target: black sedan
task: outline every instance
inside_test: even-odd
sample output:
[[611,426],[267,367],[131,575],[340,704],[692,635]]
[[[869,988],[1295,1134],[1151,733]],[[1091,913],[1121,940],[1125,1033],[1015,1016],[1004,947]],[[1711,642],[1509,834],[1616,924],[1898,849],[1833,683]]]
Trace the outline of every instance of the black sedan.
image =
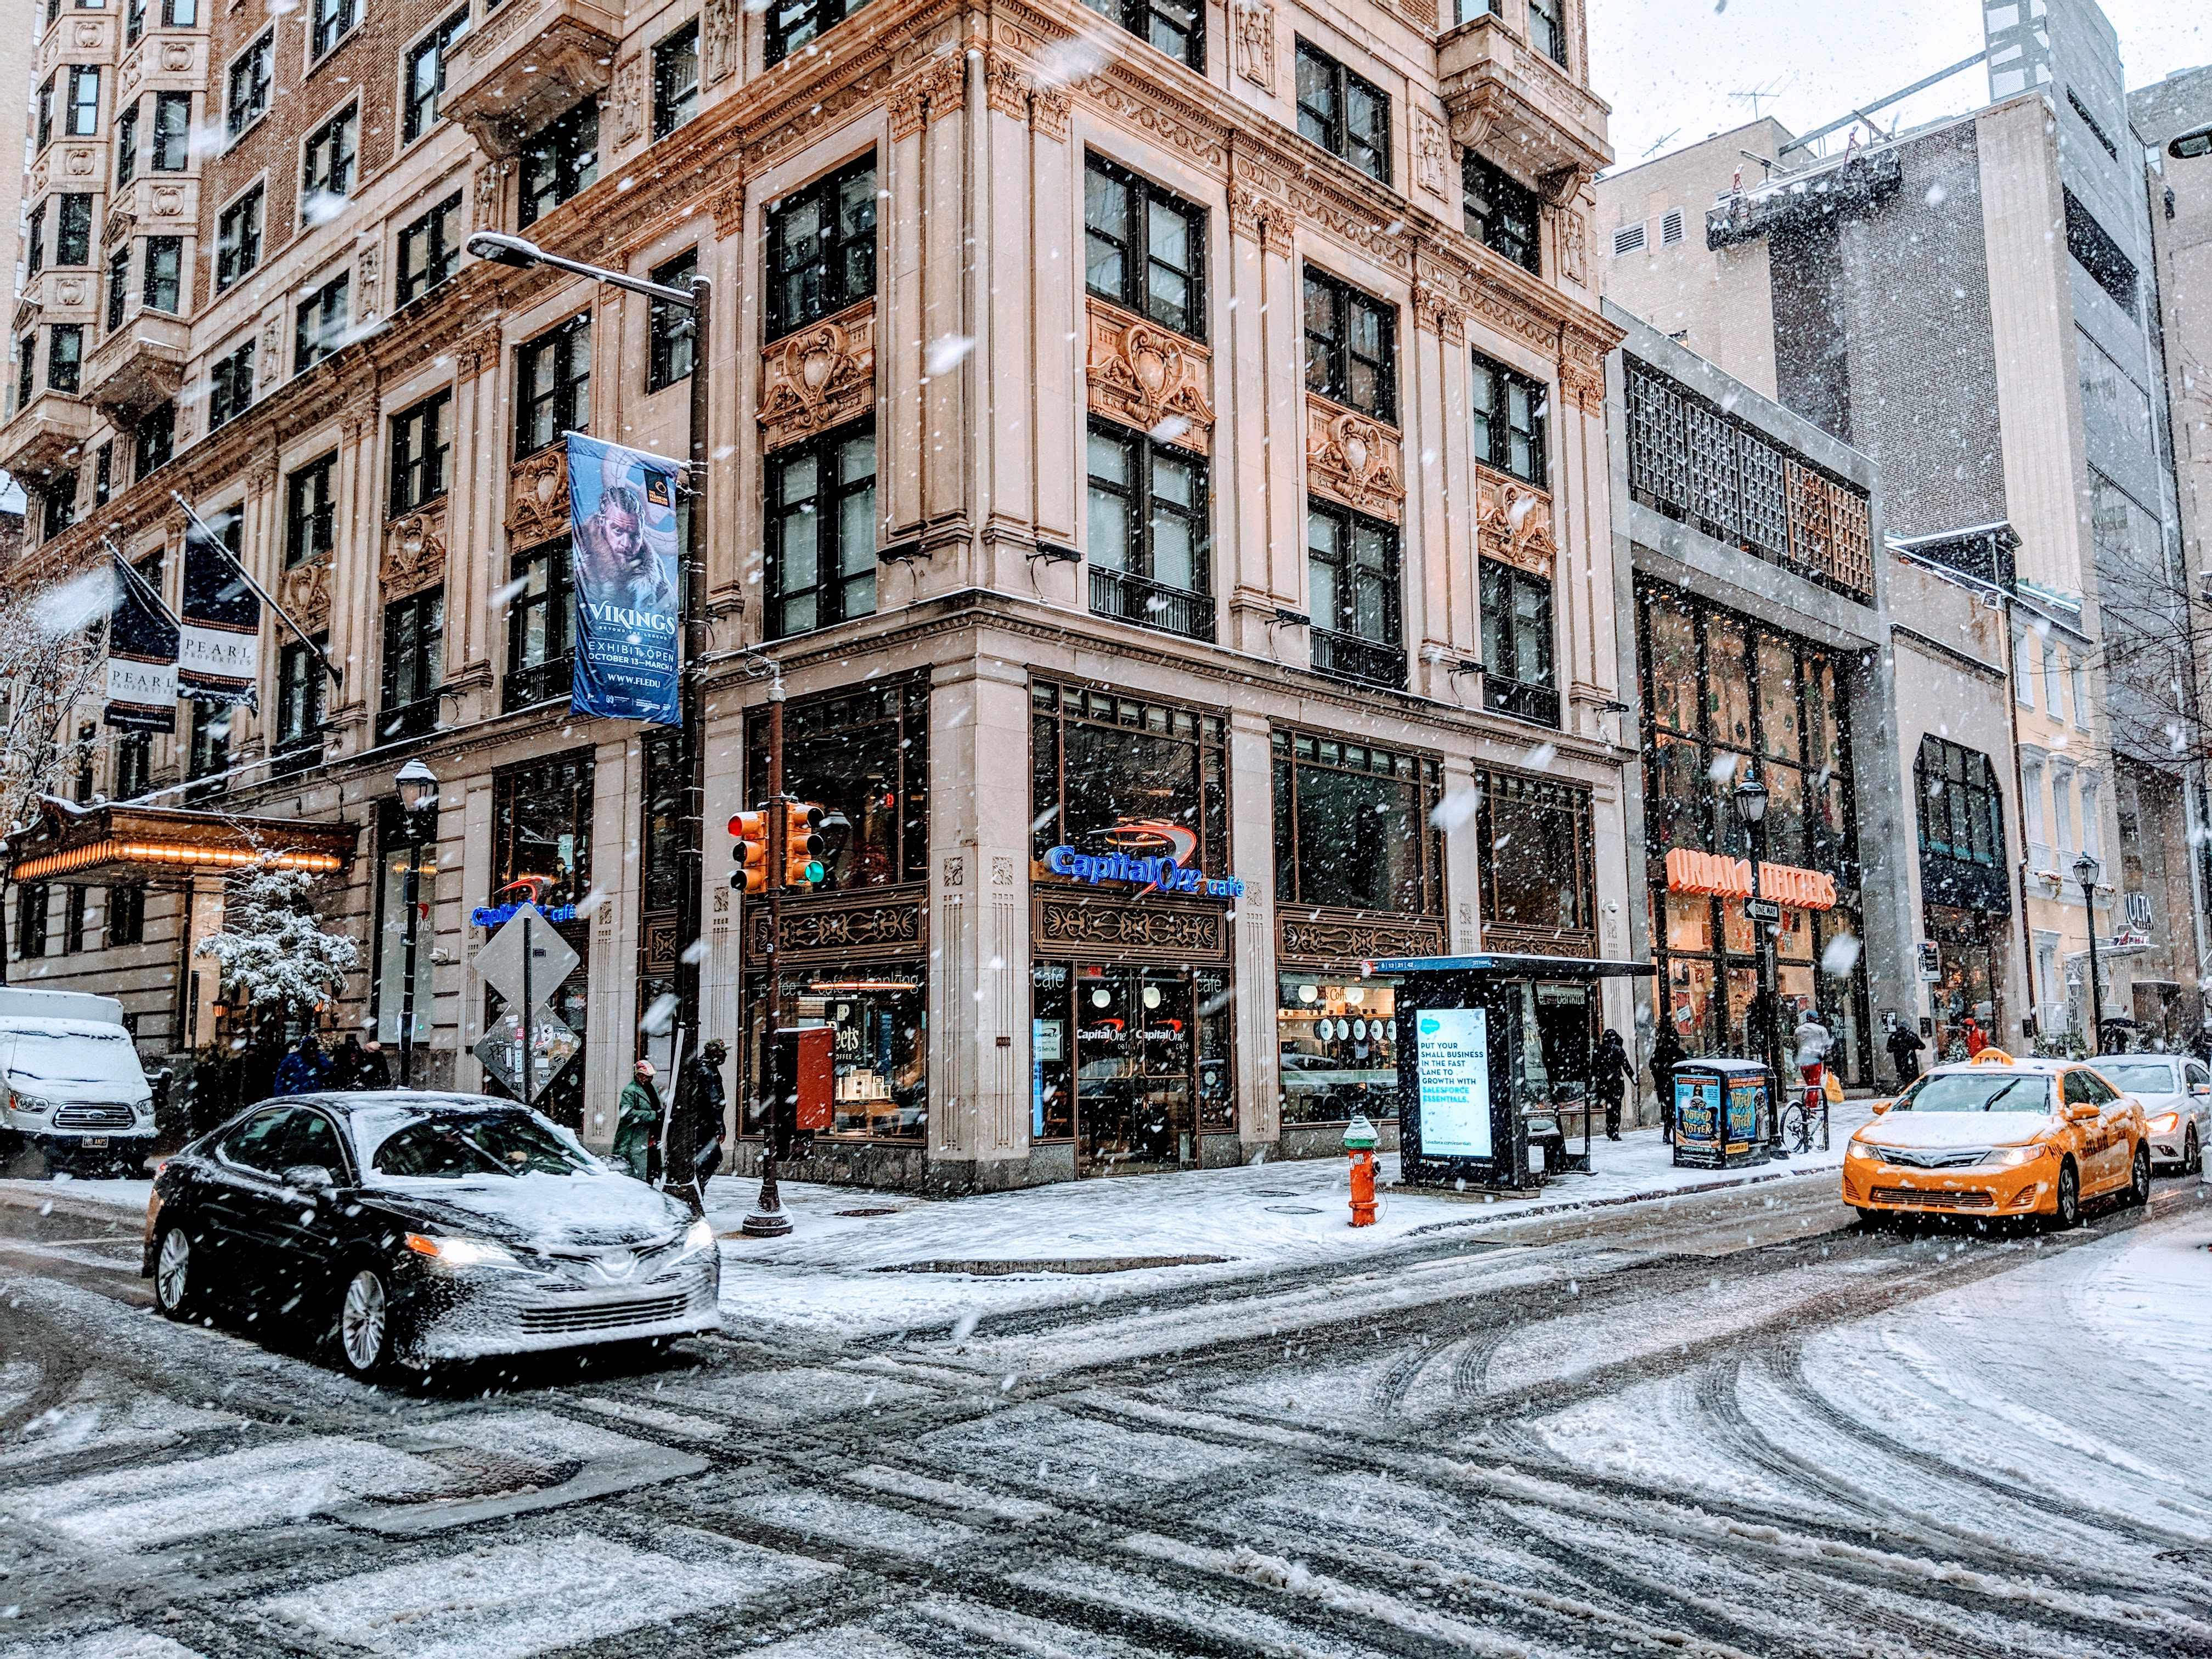
[[711,1228],[681,1203],[599,1162],[568,1132],[518,1103],[475,1096],[402,1091],[301,1095],[261,1103],[191,1144],[161,1166],[149,1201],[143,1266],[164,1314],[180,1319],[219,1299],[328,1324],[347,1366],[356,1373],[606,1340],[670,1336],[718,1329],[719,1257]]

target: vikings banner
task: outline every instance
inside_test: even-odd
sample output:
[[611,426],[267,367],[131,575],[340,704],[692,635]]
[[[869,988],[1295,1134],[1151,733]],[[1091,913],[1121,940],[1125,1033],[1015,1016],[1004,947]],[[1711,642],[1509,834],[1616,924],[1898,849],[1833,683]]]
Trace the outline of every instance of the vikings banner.
[[681,464],[571,433],[566,437],[572,513],[572,566],[576,601],[577,637],[572,685],[572,713],[673,724],[681,723],[678,685],[679,617],[677,568],[676,490]]
[[119,558],[112,560],[116,597],[109,621],[105,725],[119,729],[167,732],[174,732],[180,632],[178,623],[143,578]]
[[195,524],[186,531],[178,680],[183,695],[200,702],[258,707],[258,654],[261,605],[245,580],[233,550]]

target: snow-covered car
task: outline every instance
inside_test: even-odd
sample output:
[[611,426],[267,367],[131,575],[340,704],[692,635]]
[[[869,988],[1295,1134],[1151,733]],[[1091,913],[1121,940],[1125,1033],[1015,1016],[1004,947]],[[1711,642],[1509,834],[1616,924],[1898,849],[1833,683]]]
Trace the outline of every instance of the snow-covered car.
[[2143,1108],[2148,1121],[2154,1166],[2177,1168],[2190,1175],[2202,1172],[2202,1146],[2212,1134],[2212,1070],[2194,1058],[2179,1054],[2130,1054],[2095,1057],[2090,1063],[2117,1089],[2135,1097]]
[[710,1225],[683,1204],[593,1158],[568,1132],[520,1104],[483,1097],[413,1091],[298,1095],[252,1107],[161,1164],[149,1204],[142,1267],[163,1313],[179,1319],[218,1299],[305,1319],[333,1334],[344,1364],[356,1373],[612,1340],[672,1337],[718,1329],[719,1254]]
[[44,1153],[49,1170],[69,1168],[73,1174],[137,1173],[155,1143],[156,1126],[151,1091],[118,1000],[90,994],[0,988],[0,1085],[4,1085],[4,1104],[0,1104],[0,1164],[27,1146]]
[[2133,1098],[2115,1090],[2091,1066],[2066,1060],[2022,1059],[1990,1047],[1971,1061],[1934,1067],[1850,1137],[1842,1173],[1842,1196],[1864,1222],[1885,1212],[1960,1212],[1994,1217],[2042,1216],[2065,1228],[2078,1224],[2085,1200],[2115,1194],[2134,1206],[2148,1203],[2151,1182],[2149,1140],[2142,1109]]

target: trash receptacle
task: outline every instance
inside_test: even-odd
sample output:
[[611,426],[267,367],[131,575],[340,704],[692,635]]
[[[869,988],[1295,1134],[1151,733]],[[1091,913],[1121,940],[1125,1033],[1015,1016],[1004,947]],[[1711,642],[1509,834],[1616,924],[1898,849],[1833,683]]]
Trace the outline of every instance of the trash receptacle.
[[1729,1059],[1702,1059],[1680,1061],[1674,1069],[1675,1132],[1672,1161],[1678,1166],[1726,1169],[1764,1163],[1770,1158],[1773,1118],[1767,1068],[1755,1060]]

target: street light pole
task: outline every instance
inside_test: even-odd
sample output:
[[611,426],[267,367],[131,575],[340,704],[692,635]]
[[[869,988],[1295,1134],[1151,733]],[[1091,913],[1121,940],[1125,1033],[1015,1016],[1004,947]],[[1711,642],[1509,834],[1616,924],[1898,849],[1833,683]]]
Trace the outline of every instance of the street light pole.
[[2072,868],[2084,895],[2085,922],[2088,945],[2091,1021],[2091,1054],[2101,1054],[2101,992],[2099,977],[2096,921],[2094,915],[2094,888],[2101,872],[2100,862],[2085,850],[2075,861]]
[[399,1085],[404,1089],[412,1088],[411,1073],[415,1042],[419,896],[418,880],[425,813],[434,813],[438,799],[437,780],[421,759],[412,757],[395,775],[408,849],[403,896],[404,911],[402,978],[402,1003],[399,1035]]
[[[1752,917],[1757,949],[1757,1000],[1761,1030],[1762,1060],[1770,1075],[1770,1141],[1779,1146],[1783,1085],[1779,1045],[1778,1003],[1774,952],[1774,929],[1762,916]],[[1750,899],[1755,907],[1761,898],[1760,870],[1765,848],[1764,818],[1770,792],[1755,775],[1748,773],[1733,793],[1734,806],[1750,833]]]

